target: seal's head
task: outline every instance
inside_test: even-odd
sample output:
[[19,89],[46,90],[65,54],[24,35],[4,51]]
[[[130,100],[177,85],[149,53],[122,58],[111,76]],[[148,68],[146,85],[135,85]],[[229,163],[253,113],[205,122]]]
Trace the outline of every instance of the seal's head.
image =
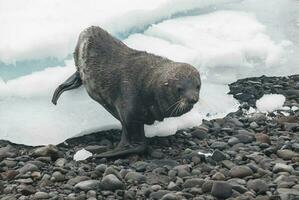
[[157,98],[159,108],[161,115],[162,113],[163,118],[168,117],[172,117],[179,116],[191,110],[196,102],[199,100],[199,94],[201,86],[200,74],[194,67],[188,64],[182,63],[172,63],[171,66],[167,66],[165,71],[159,79],[159,91],[157,91],[159,98]]

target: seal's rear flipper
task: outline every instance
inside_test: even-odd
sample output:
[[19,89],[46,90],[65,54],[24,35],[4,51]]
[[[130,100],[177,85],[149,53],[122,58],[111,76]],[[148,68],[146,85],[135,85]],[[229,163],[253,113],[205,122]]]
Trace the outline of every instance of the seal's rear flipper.
[[57,88],[54,93],[52,98],[52,102],[55,106],[57,103],[57,101],[61,94],[65,91],[77,88],[81,86],[82,85],[82,81],[80,77],[80,75],[78,71],[76,71],[76,72]]

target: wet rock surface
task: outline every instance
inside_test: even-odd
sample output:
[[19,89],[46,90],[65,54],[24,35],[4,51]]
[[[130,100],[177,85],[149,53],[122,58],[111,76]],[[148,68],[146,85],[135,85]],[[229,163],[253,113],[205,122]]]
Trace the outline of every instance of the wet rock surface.
[[[94,156],[82,161],[73,161],[75,152],[83,148],[93,153],[100,153],[116,146],[120,139],[120,130],[112,130],[91,134],[76,138],[69,139],[62,144],[34,147],[14,144],[7,141],[0,140],[0,199],[125,199],[196,199],[200,200],[237,199],[293,200],[299,198],[299,108],[299,97],[295,91],[299,91],[299,75],[287,77],[265,77],[251,78],[240,80],[230,85],[231,92],[241,103],[239,110],[221,119],[205,120],[200,126],[178,131],[174,136],[148,138],[149,149],[147,154],[141,155],[133,155],[118,159],[98,159]],[[255,106],[255,101],[263,95],[272,93],[285,94],[286,100],[285,105],[288,109],[267,114],[259,113],[248,114],[248,109]]]

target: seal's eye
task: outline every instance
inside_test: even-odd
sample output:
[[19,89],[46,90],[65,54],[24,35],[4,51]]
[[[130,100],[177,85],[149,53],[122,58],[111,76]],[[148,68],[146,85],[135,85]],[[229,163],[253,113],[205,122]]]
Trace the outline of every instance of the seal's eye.
[[196,88],[198,91],[200,89],[200,85],[197,85]]
[[181,94],[183,91],[183,87],[181,86],[177,86],[177,91]]

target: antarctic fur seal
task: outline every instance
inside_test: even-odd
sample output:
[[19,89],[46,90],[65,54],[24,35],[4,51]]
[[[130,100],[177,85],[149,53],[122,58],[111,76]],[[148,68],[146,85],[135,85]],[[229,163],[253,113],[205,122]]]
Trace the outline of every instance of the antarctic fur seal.
[[192,66],[185,63],[175,62],[163,57],[145,52],[132,49],[113,37],[107,32],[99,27],[92,26],[86,29],[80,34],[74,54],[74,58],[77,71],[69,78],[57,88],[53,95],[52,102],[56,105],[59,96],[65,91],[79,87],[83,84],[89,96],[100,104],[117,119],[121,122],[122,130],[121,141],[115,149],[98,155],[98,157],[117,157],[135,153],[143,153],[146,149],[146,143],[144,129],[144,124],[153,124],[155,120],[161,121],[165,118],[170,117],[179,116],[189,111],[198,100],[201,83],[199,72]]

